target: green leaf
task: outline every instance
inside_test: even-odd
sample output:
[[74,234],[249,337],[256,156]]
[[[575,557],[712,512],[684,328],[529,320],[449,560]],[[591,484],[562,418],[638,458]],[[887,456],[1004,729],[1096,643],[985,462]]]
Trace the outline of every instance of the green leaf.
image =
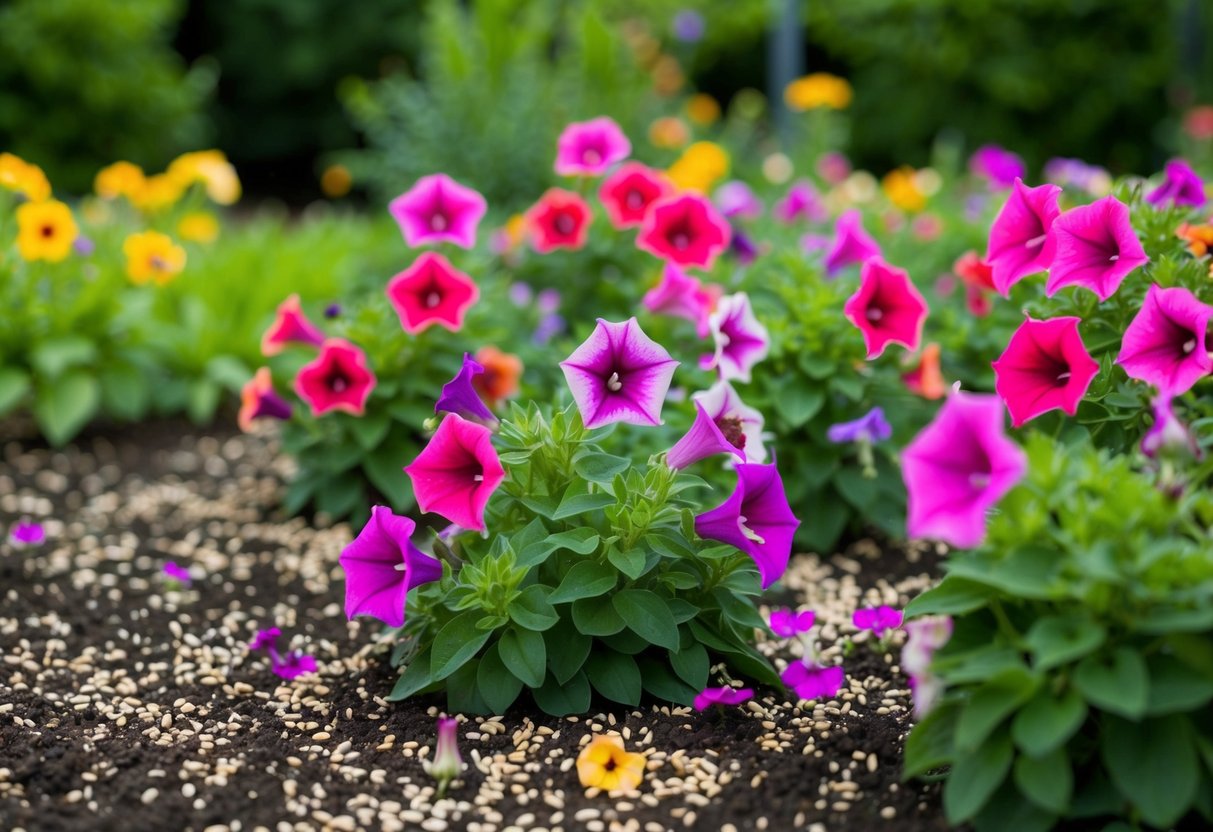
[[578,455],[574,460],[573,467],[577,474],[583,478],[592,482],[608,484],[614,480],[615,476],[624,472],[631,466],[631,459],[605,453],[591,452]]
[[1056,814],[1043,810],[1024,798],[1012,781],[1005,781],[973,820],[973,827],[980,832],[1048,832],[1056,825],[1058,818]]
[[654,644],[672,650],[677,650],[680,644],[677,624],[664,600],[653,591],[638,589],[626,589],[618,592],[612,598],[613,607],[632,631]]
[[22,401],[31,388],[29,376],[25,372],[13,367],[1,367],[0,372],[0,416],[6,414]]
[[478,629],[475,624],[483,615],[482,610],[472,609],[459,614],[445,624],[435,638],[432,649],[431,662],[431,677],[433,681],[439,681],[447,677],[472,658],[489,639],[492,632]]
[[989,588],[973,581],[952,577],[948,575],[936,587],[925,592],[910,601],[905,610],[906,618],[937,614],[960,615],[985,607],[993,593]]
[[1102,731],[1101,756],[1116,787],[1136,808],[1150,825],[1167,829],[1185,815],[1194,799],[1200,779],[1197,754],[1191,739],[1197,734],[1190,721],[1184,717],[1174,715],[1136,723],[1113,717],[1105,720]]
[[566,625],[546,632],[545,637],[549,669],[558,684],[564,684],[580,670],[589,654],[592,646],[592,639],[569,626]]
[[546,713],[558,717],[584,713],[589,707],[591,699],[591,688],[585,673],[579,670],[567,683],[559,684],[551,676],[543,686],[532,691],[536,704]]
[[843,498],[860,512],[868,512],[879,496],[879,480],[875,477],[865,477],[862,470],[856,467],[844,467],[838,471],[834,478],[834,484]]
[[394,701],[402,700],[430,685],[433,681],[431,671],[431,652],[427,649],[416,656],[406,667],[403,673],[398,679],[388,699]]
[[617,612],[611,598],[607,596],[580,599],[572,603],[572,618],[577,630],[586,635],[595,636],[611,635],[624,629],[626,625],[624,618]]
[[781,386],[778,394],[774,400],[775,409],[785,420],[788,428],[795,429],[804,425],[819,412],[825,402],[825,396],[822,390],[797,382]]
[[558,520],[615,505],[617,501],[614,495],[606,493],[595,493],[593,494],[579,494],[567,495],[559,504],[552,515],[552,519]]
[[523,686],[523,682],[506,667],[499,654],[498,646],[495,642],[486,651],[479,662],[477,673],[477,685],[480,695],[491,710],[497,714],[503,714],[517,698]]
[[1016,715],[1012,723],[1012,737],[1016,745],[1026,754],[1033,757],[1044,756],[1065,745],[1084,723],[1088,712],[1087,703],[1076,689],[1069,688],[1059,697],[1055,697],[1047,687],[1038,692]]
[[1057,551],[1046,547],[1029,545],[1018,547],[1004,558],[993,561],[983,557],[969,556],[953,560],[948,567],[948,575],[986,585],[1023,598],[1046,600],[1053,597],[1053,588],[1060,568],[1061,560]]
[[82,371],[70,371],[52,383],[42,386],[38,389],[34,406],[34,416],[43,433],[52,445],[59,446],[71,439],[95,415],[100,403],[100,387],[96,379]]
[[212,357],[205,366],[205,374],[208,378],[229,391],[238,392],[248,380],[251,374],[244,362],[234,355],[220,354]]
[[958,703],[945,701],[932,710],[925,718],[911,729],[905,741],[903,780],[922,775],[949,764],[954,757],[954,739],[957,715],[960,707]]
[[700,608],[681,598],[669,598],[666,602],[668,608],[676,623],[681,624],[694,618],[700,613]]
[[1150,634],[1169,634],[1177,632],[1203,632],[1213,627],[1213,605],[1198,609],[1169,608],[1155,609],[1134,620],[1134,629],[1139,632]]
[[683,705],[691,705],[698,692],[678,679],[665,664],[650,658],[642,658],[638,661],[643,689],[661,700]]
[[1061,747],[1041,757],[1019,756],[1015,763],[1013,774],[1015,783],[1024,796],[1043,809],[1060,814],[1067,813],[1073,788],[1073,773],[1067,752]]
[[191,421],[199,425],[204,425],[212,421],[219,402],[222,391],[218,384],[204,377],[195,379],[190,383],[189,388],[187,406],[187,413]]
[[1145,714],[1149,696],[1149,680],[1147,666],[1138,652],[1123,646],[1111,654],[1087,657],[1078,666],[1074,675],[1074,684],[1089,702],[1102,710],[1136,720]]
[[352,416],[347,420],[347,428],[362,449],[369,451],[380,445],[387,435],[392,425],[387,414],[382,413],[368,414],[360,417]]
[[444,685],[447,696],[447,709],[452,712],[480,714],[487,713],[490,709],[487,703],[480,694],[478,683],[479,659],[472,659],[453,672]]
[[527,685],[536,689],[543,684],[546,673],[547,658],[544,638],[540,633],[529,630],[512,627],[503,634],[498,643],[498,649],[501,660],[509,670]]
[[518,565],[523,566],[533,566],[543,562],[554,552],[561,549],[567,549],[577,554],[588,555],[596,550],[600,541],[599,534],[589,527],[583,527],[549,536],[544,540],[527,546],[518,554]]
[[997,726],[1022,704],[1030,699],[1036,691],[1041,681],[1040,677],[1022,668],[1010,668],[995,675],[974,691],[965,704],[957,722],[955,738],[957,751],[964,753],[972,752],[987,739]]
[[559,616],[548,598],[550,588],[538,584],[526,587],[509,605],[508,610],[510,618],[523,628],[537,632],[542,632],[551,628],[559,621]]
[[29,358],[31,364],[41,377],[51,381],[55,380],[68,369],[92,364],[97,359],[97,347],[91,340],[79,335],[66,335],[45,340],[35,345],[30,351]]
[[677,676],[691,687],[697,690],[701,690],[707,686],[709,676],[710,662],[707,652],[703,645],[695,643],[681,650],[669,652],[670,664]]
[[971,818],[978,813],[1002,783],[1010,769],[1013,758],[1012,744],[1006,732],[1001,732],[971,753],[954,760],[944,790],[943,799],[946,816],[950,823],[958,824]]
[[585,560],[574,564],[559,585],[548,599],[552,604],[573,601],[581,598],[594,597],[607,592],[615,587],[617,580],[617,574],[608,567],[596,561]]
[[639,704],[642,688],[640,671],[633,656],[613,651],[601,650],[593,653],[585,663],[585,672],[594,689],[610,700],[634,707]]
[[403,471],[403,464],[408,460],[410,453],[416,450],[410,441],[393,440],[391,436],[374,451],[366,455],[362,461],[362,470],[377,490],[390,501],[392,508],[398,512],[405,512],[415,504],[411,480]]
[[1150,687],[1146,713],[1151,716],[1194,711],[1205,706],[1213,697],[1213,680],[1199,674],[1195,669],[1173,657],[1155,654],[1150,657],[1148,664]]
[[981,647],[963,652],[936,656],[932,665],[934,671],[950,684],[963,684],[982,683],[993,676],[1004,671],[1015,669],[1026,669],[1019,652],[1013,648],[1000,644],[989,644]]
[[607,560],[630,579],[634,580],[640,577],[645,571],[646,560],[644,552],[638,549],[632,549],[626,552],[622,552],[615,546],[611,546],[607,552]]
[[[133,421],[143,417],[146,413],[149,406],[152,391],[150,382],[145,372],[133,366],[120,364],[109,367],[103,370],[99,377],[102,397],[102,406],[107,413],[124,420]],[[0,404],[0,413],[4,410]]]
[[1036,620],[1026,634],[1026,644],[1033,654],[1033,666],[1040,670],[1047,670],[1083,657],[1102,646],[1106,637],[1106,629],[1086,615],[1050,616]]

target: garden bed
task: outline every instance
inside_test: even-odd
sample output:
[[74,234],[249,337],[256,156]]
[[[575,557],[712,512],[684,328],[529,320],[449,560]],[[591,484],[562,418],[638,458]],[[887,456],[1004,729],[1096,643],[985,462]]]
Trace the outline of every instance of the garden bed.
[[[459,731],[467,771],[440,802],[421,764],[433,745],[436,699],[385,702],[395,676],[371,623],[345,620],[339,555],[351,529],[282,518],[275,510],[286,471],[269,438],[222,432],[199,436],[183,425],[163,424],[86,438],[61,453],[18,438],[0,446],[0,526],[28,516],[46,526],[47,543],[20,551],[0,543],[0,583],[6,591],[0,621],[0,827],[26,829],[464,829],[484,831],[510,829],[946,829],[936,787],[900,783],[902,742],[908,726],[909,692],[892,650],[881,656],[860,639],[846,659],[847,683],[837,700],[796,707],[784,691],[763,690],[743,708],[696,713],[686,708],[616,706],[587,719],[558,719],[515,707],[503,718],[470,718]],[[797,556],[770,601],[816,609],[827,660],[836,659],[851,628],[850,613],[860,603],[902,604],[930,583],[937,564],[932,550],[884,550],[867,540],[830,559]],[[578,748],[596,731],[620,731],[629,748],[648,755],[648,774],[638,793],[616,799],[581,788],[574,765]],[[274,625],[319,662],[319,672],[284,683],[246,645],[256,628]],[[160,570],[170,560],[194,570],[190,589],[168,589]],[[784,647],[772,642],[759,647],[773,657]]]

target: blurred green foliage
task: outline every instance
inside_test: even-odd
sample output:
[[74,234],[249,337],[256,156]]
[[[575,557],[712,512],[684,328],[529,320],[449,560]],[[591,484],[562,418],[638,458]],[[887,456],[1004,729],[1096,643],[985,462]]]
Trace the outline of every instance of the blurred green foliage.
[[171,37],[185,5],[181,0],[9,0],[0,6],[0,146],[44,167],[55,186],[77,192],[88,188],[98,167],[121,157],[152,166],[163,165],[178,151],[205,144],[209,130],[200,108],[212,85],[213,75],[202,68],[188,69],[171,47]]

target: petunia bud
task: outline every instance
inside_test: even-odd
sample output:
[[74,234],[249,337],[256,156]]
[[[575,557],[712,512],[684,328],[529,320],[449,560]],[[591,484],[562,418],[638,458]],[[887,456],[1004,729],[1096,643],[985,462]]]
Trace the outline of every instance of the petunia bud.
[[426,765],[426,772],[438,782],[438,797],[443,796],[450,782],[459,776],[464,766],[458,747],[458,722],[453,718],[442,716],[437,721],[437,743],[433,760]]

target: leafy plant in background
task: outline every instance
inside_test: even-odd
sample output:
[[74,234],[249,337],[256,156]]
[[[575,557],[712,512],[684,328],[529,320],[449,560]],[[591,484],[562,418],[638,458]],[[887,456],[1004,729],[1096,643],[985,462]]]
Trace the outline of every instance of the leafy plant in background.
[[[977,549],[951,553],[942,583],[910,602],[906,615],[948,614],[955,620],[952,640],[936,654],[929,672],[948,687],[933,711],[910,732],[906,747],[905,775],[916,776],[946,768],[944,804],[950,823],[972,822],[978,830],[1045,830],[1064,820],[1118,818],[1162,830],[1198,816],[1213,821],[1213,728],[1209,708],[1213,690],[1213,564],[1207,554],[1213,506],[1204,488],[1190,488],[1177,497],[1155,475],[1137,470],[1137,458],[1031,435],[1027,441],[1028,478],[1006,496],[989,523],[987,540]],[[1194,466],[1187,449],[1172,447],[1169,452],[1180,465]],[[1210,475],[1206,462],[1189,479],[1199,483]]]

